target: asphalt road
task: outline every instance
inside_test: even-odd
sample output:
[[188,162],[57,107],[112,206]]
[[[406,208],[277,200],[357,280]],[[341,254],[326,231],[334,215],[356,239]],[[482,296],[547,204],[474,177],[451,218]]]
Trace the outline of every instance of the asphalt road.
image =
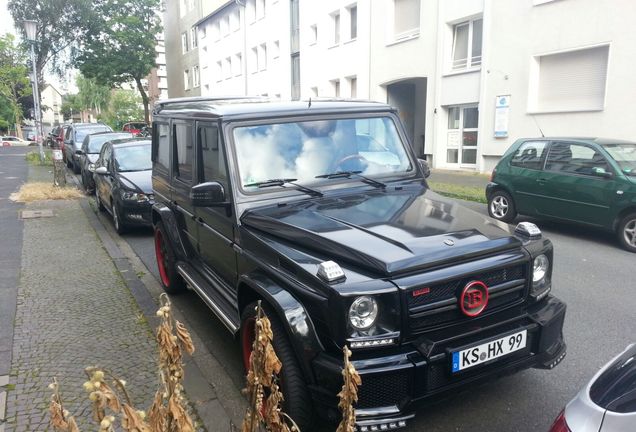
[[[634,269],[635,255],[619,249],[612,235],[583,228],[534,220],[555,245],[555,265],[553,277],[553,293],[569,305],[564,329],[569,352],[566,358],[555,370],[529,370],[474,388],[466,390],[418,414],[415,420],[409,423],[408,431],[547,431],[556,415],[602,365],[631,342],[636,342],[634,318],[636,303]],[[194,294],[189,293],[179,298],[179,308],[189,310],[189,324],[206,342],[206,348],[222,363],[238,390],[244,386],[239,348],[221,324]],[[151,231],[143,230],[125,235],[125,239],[149,269],[158,278]],[[486,215],[486,206],[473,203],[467,205]]]

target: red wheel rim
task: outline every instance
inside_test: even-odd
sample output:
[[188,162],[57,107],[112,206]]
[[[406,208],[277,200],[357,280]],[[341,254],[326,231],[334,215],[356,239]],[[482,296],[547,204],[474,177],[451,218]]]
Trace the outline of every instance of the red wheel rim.
[[156,258],[160,275],[161,280],[164,286],[168,287],[170,282],[167,272],[166,268],[167,268],[166,256],[167,256],[163,239],[161,231],[155,231],[155,246]]
[[255,323],[255,317],[251,317],[246,319],[243,325],[241,333],[242,351],[242,355],[244,367],[246,374],[250,367],[250,359],[253,347],[253,344],[255,336],[255,331],[254,327]]

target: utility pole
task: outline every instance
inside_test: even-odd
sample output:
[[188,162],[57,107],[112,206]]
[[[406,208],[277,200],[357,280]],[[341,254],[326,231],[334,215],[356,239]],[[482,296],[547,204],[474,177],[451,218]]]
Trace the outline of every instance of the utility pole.
[[37,41],[36,37],[37,29],[37,22],[32,20],[25,20],[23,23],[27,39],[31,45],[31,53],[32,72],[33,76],[32,81],[33,94],[36,129],[41,163],[44,163],[45,157],[43,147],[43,134],[41,116],[40,102],[35,51],[35,45]]

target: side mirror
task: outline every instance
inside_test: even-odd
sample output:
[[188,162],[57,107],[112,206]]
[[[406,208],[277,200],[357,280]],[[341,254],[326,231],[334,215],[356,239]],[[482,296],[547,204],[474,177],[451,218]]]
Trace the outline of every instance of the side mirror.
[[97,174],[101,175],[105,175],[110,174],[105,166],[100,166],[96,168],[95,168],[94,172]]
[[430,175],[430,169],[429,165],[427,161],[423,159],[418,159],[419,164],[425,178],[428,178]]
[[603,168],[599,167],[593,167],[592,170],[593,175],[599,177],[607,178],[611,178],[613,174],[609,171],[607,171]]
[[76,156],[77,155],[81,155],[84,154],[83,150],[79,149],[75,151]]
[[192,187],[190,191],[190,197],[193,207],[202,207],[223,206],[227,204],[225,197],[225,193],[223,185],[218,182],[205,182]]

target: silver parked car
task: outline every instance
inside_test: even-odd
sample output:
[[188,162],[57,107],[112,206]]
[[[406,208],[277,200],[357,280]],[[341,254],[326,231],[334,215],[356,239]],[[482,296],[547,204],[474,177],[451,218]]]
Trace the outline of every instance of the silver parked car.
[[636,344],[631,344],[620,354],[606,364],[565,408],[559,415],[549,432],[621,432],[636,431]]

